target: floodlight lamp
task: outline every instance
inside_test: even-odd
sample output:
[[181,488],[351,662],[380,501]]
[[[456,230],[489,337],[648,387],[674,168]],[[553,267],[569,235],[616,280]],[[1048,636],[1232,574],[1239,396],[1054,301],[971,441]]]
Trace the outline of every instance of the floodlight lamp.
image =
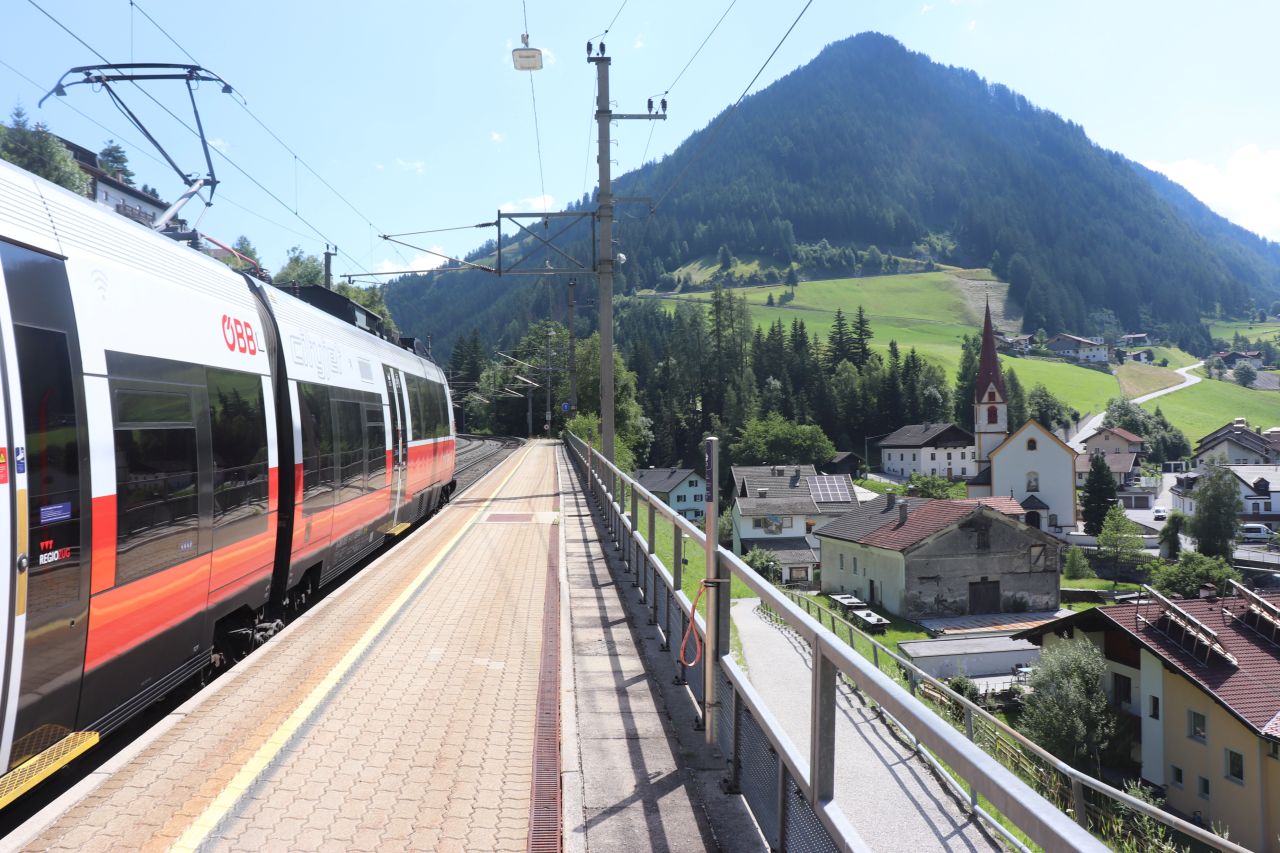
[[531,71],[540,70],[543,66],[542,54],[541,50],[536,48],[523,47],[512,50],[512,54],[513,64],[516,70]]

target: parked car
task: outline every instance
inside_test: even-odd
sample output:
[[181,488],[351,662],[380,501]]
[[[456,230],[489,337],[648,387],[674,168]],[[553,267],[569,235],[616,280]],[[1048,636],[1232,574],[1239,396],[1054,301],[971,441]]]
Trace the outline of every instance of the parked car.
[[1240,525],[1240,539],[1245,542],[1269,542],[1272,536],[1272,532],[1265,524],[1259,523],[1246,523]]
[[1153,520],[1166,520],[1168,515],[1168,510],[1166,507],[1157,505],[1158,506],[1153,507]]

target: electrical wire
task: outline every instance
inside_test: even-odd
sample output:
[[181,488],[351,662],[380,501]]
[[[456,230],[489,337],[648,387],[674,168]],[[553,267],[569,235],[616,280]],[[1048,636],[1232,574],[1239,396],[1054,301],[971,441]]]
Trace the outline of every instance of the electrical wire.
[[617,19],[625,8],[629,0],[624,0],[621,4],[608,25],[605,30],[591,39],[592,42],[609,33]]
[[[282,199],[264,185],[223,151],[213,148],[215,153],[263,192],[292,214],[327,244],[336,244],[305,217],[292,208]],[[108,59],[40,5],[34,0],[26,1],[75,40],[105,63],[110,64]],[[162,110],[194,136],[201,138],[199,132],[192,127],[144,88],[133,82],[134,86]],[[352,263],[358,265],[356,259],[343,249],[337,249],[341,254],[346,256]]]
[[[309,172],[372,229],[379,230],[376,225],[345,196],[334,187],[248,107],[242,95],[236,102],[245,113],[295,159],[295,215],[296,213],[297,183],[296,169],[299,164]],[[203,65],[172,36],[134,0],[130,0],[131,7],[136,7],[141,14],[193,63],[197,65]],[[391,247],[401,259],[407,263],[397,247]],[[356,260],[348,255],[353,262]]]
[[652,216],[687,173],[704,149],[707,143],[724,124],[724,120],[736,110],[812,4],[813,0],[807,0],[804,6],[734,103],[731,107],[720,115],[702,136],[697,146],[691,154],[685,166],[650,209]]
[[547,213],[547,196],[545,190],[545,183],[538,116],[536,96],[532,71],[528,72],[532,103],[535,132],[535,138],[539,171],[542,212]]

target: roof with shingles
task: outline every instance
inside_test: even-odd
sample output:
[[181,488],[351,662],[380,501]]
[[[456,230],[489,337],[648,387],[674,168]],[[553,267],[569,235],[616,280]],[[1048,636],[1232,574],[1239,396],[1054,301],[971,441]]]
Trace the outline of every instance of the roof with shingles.
[[1252,431],[1245,427],[1241,427],[1229,424],[1200,439],[1192,456],[1200,456],[1225,441],[1230,440],[1245,448],[1265,455],[1280,453],[1280,443]]
[[[970,515],[981,506],[1020,520],[1025,511],[1013,498],[996,497],[960,500],[929,499],[909,497],[897,498],[891,506],[886,496],[868,502],[815,530],[816,536],[843,540],[890,550],[903,551],[953,523]],[[906,522],[901,519],[900,507],[904,501],[908,508]]]
[[819,558],[812,547],[804,537],[774,537],[765,539],[752,539],[744,540],[744,547],[759,548],[772,552],[783,565],[802,563],[816,563]]
[[1102,426],[1097,429],[1095,434],[1099,434],[1105,432],[1109,432],[1128,442],[1137,443],[1141,443],[1145,440],[1136,434],[1118,427]]
[[967,447],[973,445],[974,441],[972,434],[951,422],[905,425],[880,441],[881,448],[937,446],[948,446]]
[[652,493],[668,493],[688,479],[695,477],[702,478],[694,469],[678,468],[645,468],[636,471],[634,477],[641,486]]
[[1091,469],[1093,455],[1103,456],[1110,471],[1114,474],[1118,473],[1125,474],[1133,470],[1136,464],[1137,454],[1130,452],[1116,453],[1080,454],[1075,458],[1075,472],[1080,473],[1086,473]]
[[756,517],[772,515],[819,515],[818,506],[808,494],[799,494],[775,496],[771,495],[766,498],[738,498],[736,504],[741,515],[747,517]]
[[[1137,620],[1138,613],[1151,623],[1158,622],[1163,606],[1156,602],[1117,605],[1080,612],[1013,635],[1014,639],[1036,637],[1072,626],[1087,630],[1120,628],[1255,730],[1280,741],[1280,649],[1239,619],[1250,607],[1241,597],[1213,598],[1174,601],[1176,605],[1216,632],[1221,645],[1235,660],[1234,664],[1218,654],[1211,655],[1207,663],[1184,650],[1178,642],[1151,625]],[[1280,606],[1280,592],[1260,593],[1264,599]]]

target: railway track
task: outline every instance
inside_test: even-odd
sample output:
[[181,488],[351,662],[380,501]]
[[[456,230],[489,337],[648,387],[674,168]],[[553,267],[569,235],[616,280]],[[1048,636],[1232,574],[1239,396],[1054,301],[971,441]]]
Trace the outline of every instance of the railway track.
[[503,436],[487,436],[458,433],[457,438],[455,472],[459,491],[468,487],[482,476],[508,454],[516,449],[525,442],[521,439]]

